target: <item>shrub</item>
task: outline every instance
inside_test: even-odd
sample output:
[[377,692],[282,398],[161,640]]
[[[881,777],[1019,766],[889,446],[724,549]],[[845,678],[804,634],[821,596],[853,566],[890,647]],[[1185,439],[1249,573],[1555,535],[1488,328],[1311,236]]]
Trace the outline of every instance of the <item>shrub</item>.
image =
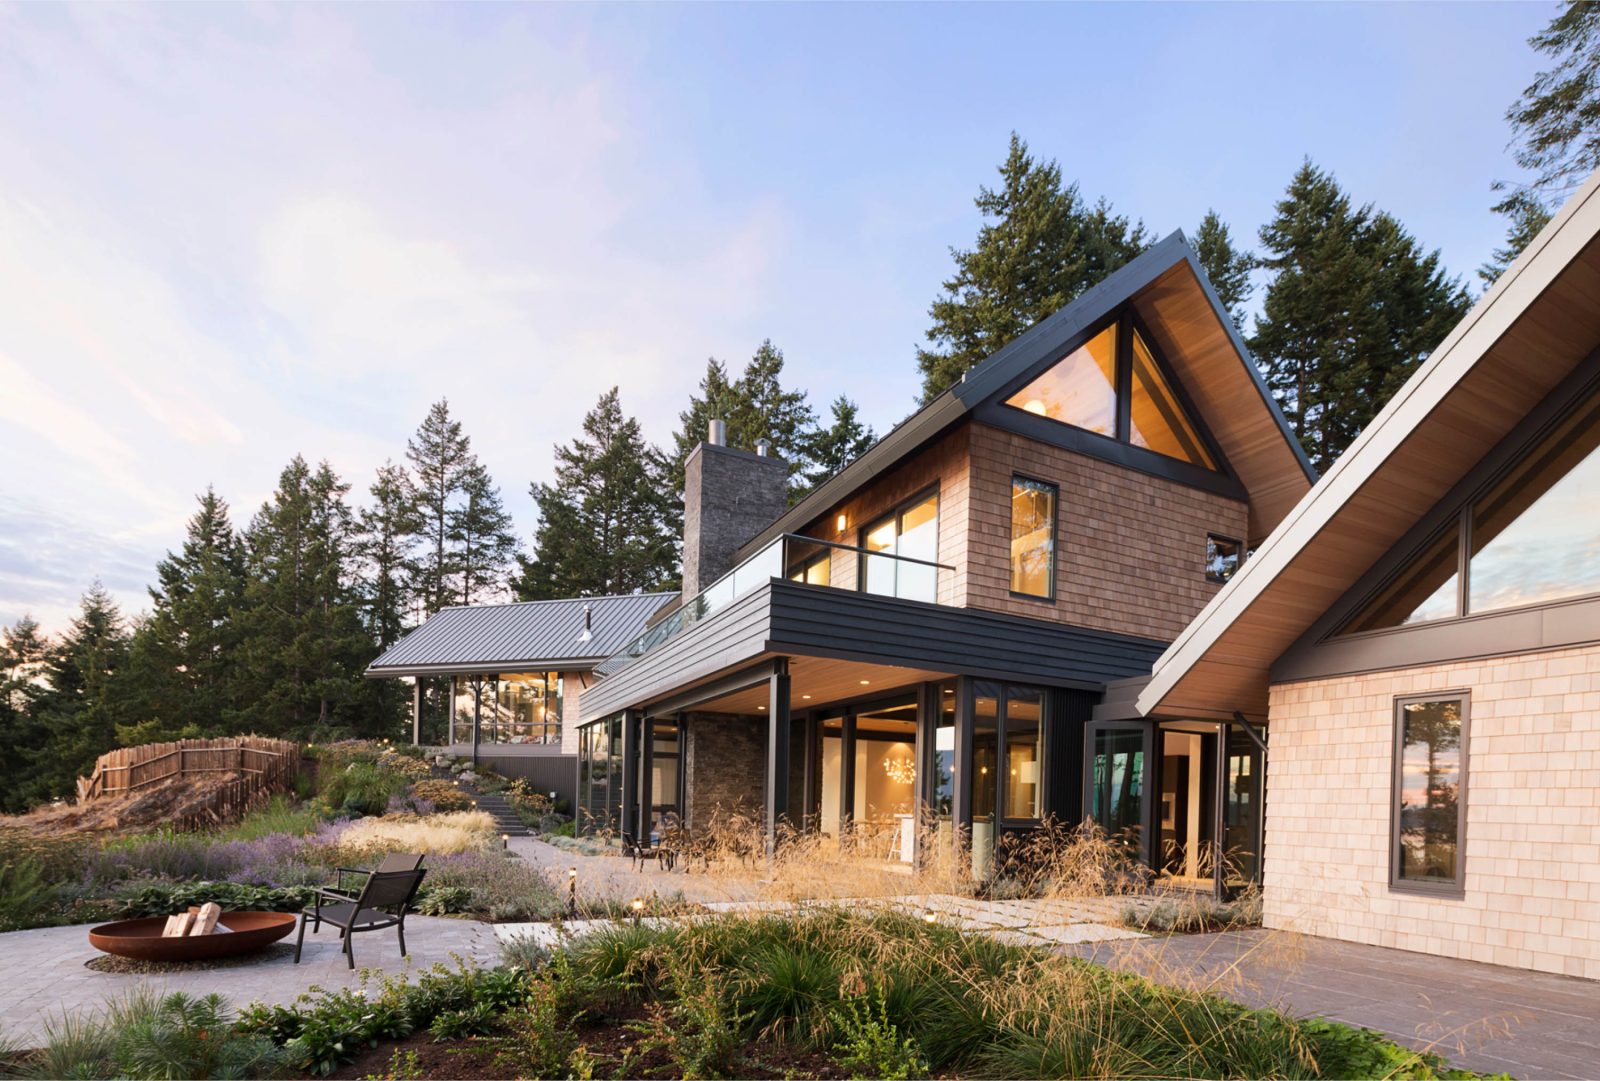
[[387,749],[378,755],[376,763],[379,767],[404,778],[409,782],[428,778],[432,769],[418,757],[403,754],[394,749]]
[[296,912],[312,903],[314,891],[311,887],[274,888],[224,881],[203,881],[190,883],[153,883],[140,886],[122,895],[119,915],[124,918],[133,918],[171,915],[208,902],[215,902],[225,910]]
[[441,779],[420,780],[410,786],[410,795],[413,799],[427,801],[438,812],[463,811],[470,810],[472,806],[471,797],[452,782]]
[[434,890],[450,887],[464,887],[472,894],[471,913],[492,914],[494,920],[519,921],[551,918],[561,913],[562,903],[547,879],[533,866],[496,849],[489,849],[431,858],[425,865],[428,869],[427,886]]
[[382,815],[387,808],[390,797],[404,789],[405,777],[384,768],[376,763],[356,760],[339,769],[329,769],[329,763],[325,761],[319,778],[322,798],[333,809],[351,816],[367,816]]
[[902,1081],[927,1075],[928,1067],[912,1039],[903,1036],[889,1019],[887,1007],[882,999],[852,998],[838,1014],[839,1039],[835,1045],[836,1061],[854,1078]]
[[467,887],[455,886],[443,886],[439,887],[425,886],[418,892],[417,911],[425,916],[446,916],[474,911],[475,901],[473,891]]
[[32,860],[11,861],[0,862],[0,932],[16,930],[39,926],[41,919],[50,919],[47,913],[55,899],[55,892],[45,879],[37,863]]
[[494,819],[485,812],[468,811],[422,816],[392,816],[356,821],[344,830],[337,840],[341,853],[365,855],[398,850],[443,855],[466,852],[481,848],[494,836]]

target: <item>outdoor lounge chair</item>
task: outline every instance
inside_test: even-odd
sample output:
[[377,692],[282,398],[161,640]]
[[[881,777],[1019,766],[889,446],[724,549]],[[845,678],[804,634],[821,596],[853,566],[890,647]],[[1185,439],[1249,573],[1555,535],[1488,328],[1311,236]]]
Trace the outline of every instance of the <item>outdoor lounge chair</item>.
[[323,921],[340,929],[347,966],[354,970],[353,933],[396,927],[401,957],[406,956],[403,920],[426,872],[418,869],[407,871],[371,872],[358,896],[353,901],[344,894],[318,889],[311,907],[302,910],[295,951],[295,964],[300,962],[306,923],[311,922],[315,934]]
[[[419,853],[392,853],[385,856],[375,870],[382,873],[417,870],[421,866],[424,856]],[[336,869],[336,880],[334,885],[324,888],[326,892],[340,895],[353,901],[360,891],[345,884],[345,875],[371,876],[374,870],[341,867]]]

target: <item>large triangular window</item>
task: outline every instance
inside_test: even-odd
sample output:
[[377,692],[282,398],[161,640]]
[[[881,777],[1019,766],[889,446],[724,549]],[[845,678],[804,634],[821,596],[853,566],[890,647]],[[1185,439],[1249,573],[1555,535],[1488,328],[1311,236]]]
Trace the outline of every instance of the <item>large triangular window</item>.
[[1110,323],[1005,400],[1009,406],[1061,423],[1108,437],[1209,470],[1217,470],[1216,462],[1193,420],[1189,417],[1153,349],[1129,318]]
[[1600,594],[1600,395],[1594,395],[1453,517],[1445,531],[1422,550],[1391,583],[1345,625],[1344,633],[1378,630]]

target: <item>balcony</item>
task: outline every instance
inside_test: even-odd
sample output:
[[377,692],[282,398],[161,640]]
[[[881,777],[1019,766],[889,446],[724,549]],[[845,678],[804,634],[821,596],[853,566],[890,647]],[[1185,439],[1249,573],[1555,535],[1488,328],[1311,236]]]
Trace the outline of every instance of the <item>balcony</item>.
[[951,592],[946,587],[955,568],[927,560],[793,534],[782,534],[738,565],[594,669],[598,676],[610,676],[726,608],[733,602],[773,579],[785,579],[799,583],[934,604]]

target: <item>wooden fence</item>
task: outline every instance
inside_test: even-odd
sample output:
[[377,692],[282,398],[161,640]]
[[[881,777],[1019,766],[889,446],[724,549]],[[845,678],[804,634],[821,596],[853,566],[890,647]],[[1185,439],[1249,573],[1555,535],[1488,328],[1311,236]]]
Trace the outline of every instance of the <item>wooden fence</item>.
[[290,787],[299,768],[300,748],[295,742],[255,737],[195,739],[118,749],[99,757],[90,776],[77,780],[78,802],[82,803],[102,797],[130,793],[173,779],[219,773],[238,773],[243,776],[217,790],[231,794],[220,802],[230,807],[258,802],[254,794],[266,794]]

